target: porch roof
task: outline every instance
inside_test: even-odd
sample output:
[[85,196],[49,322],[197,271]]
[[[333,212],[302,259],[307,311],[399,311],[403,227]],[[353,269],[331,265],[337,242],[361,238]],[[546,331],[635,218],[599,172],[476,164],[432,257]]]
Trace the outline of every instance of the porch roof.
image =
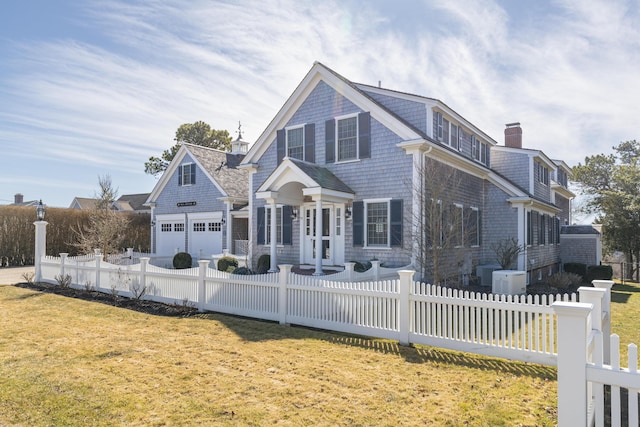
[[351,189],[329,170],[324,167],[290,158],[290,161],[294,164],[304,173],[321,187],[327,189],[354,194],[354,191]]

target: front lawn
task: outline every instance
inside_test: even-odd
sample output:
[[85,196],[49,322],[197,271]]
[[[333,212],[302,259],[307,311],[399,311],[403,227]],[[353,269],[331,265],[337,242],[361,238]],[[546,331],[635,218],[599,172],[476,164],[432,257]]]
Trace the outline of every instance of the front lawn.
[[[256,425],[388,425],[506,425],[551,426],[556,424],[556,372],[553,368],[425,347],[401,347],[395,342],[325,332],[215,314],[180,317],[157,316],[102,304],[11,286],[0,287],[0,425]],[[625,308],[638,305],[632,294]],[[614,322],[618,321],[618,307],[614,305]]]

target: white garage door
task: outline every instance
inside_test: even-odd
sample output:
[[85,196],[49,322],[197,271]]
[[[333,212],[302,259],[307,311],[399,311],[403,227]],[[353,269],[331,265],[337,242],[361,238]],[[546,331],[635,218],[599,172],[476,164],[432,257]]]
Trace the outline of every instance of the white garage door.
[[189,214],[189,251],[193,257],[204,259],[210,258],[212,255],[222,253],[222,232],[223,228],[222,219],[222,212],[212,212],[208,213]]
[[156,253],[160,256],[171,256],[178,252],[185,251],[185,228],[184,215],[176,216],[175,215],[169,216],[170,215],[163,216],[159,215],[157,218],[157,223],[156,234],[157,238],[156,249]]

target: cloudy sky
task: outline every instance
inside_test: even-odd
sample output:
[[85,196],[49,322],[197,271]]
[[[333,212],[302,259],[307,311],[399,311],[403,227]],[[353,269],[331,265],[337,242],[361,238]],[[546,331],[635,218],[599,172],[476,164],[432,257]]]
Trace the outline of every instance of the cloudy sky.
[[15,193],[23,193],[26,200],[41,199],[50,206],[68,207],[74,197],[93,197],[99,175],[110,175],[120,194],[150,192],[157,181],[144,173],[144,161],[171,146],[178,125],[201,120],[234,134],[240,119],[245,140],[255,141],[316,60],[351,80],[440,99],[501,143],[505,123],[522,122],[525,147],[542,149],[548,156],[575,165],[589,155],[608,152],[617,142],[638,138],[638,101],[640,97],[640,6],[638,0],[559,0],[527,2],[517,0],[331,1],[278,0],[232,1],[196,0],[94,1],[4,0],[0,8],[0,205],[12,202]]

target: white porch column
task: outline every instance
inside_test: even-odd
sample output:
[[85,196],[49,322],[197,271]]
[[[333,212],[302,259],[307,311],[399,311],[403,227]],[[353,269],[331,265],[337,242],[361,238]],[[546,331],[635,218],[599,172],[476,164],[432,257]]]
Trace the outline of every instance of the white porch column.
[[316,243],[315,260],[315,272],[312,274],[316,276],[323,275],[322,266],[322,252],[323,244],[322,225],[322,201],[320,197],[315,200],[316,204],[316,215],[315,222],[316,234],[315,239]]
[[232,246],[232,218],[230,213],[232,209],[232,201],[225,201],[226,209],[226,248],[231,254],[236,253]]
[[518,204],[517,207],[517,232],[518,244],[522,246],[525,249],[518,254],[517,263],[517,269],[521,271],[527,271],[526,258],[527,260],[527,251],[526,253],[527,244],[526,240],[527,236],[527,224],[526,219],[527,217],[526,210],[522,204]]
[[270,267],[269,272],[278,272],[277,261],[277,208],[275,199],[269,199],[268,202],[270,206],[271,215],[270,218]]

